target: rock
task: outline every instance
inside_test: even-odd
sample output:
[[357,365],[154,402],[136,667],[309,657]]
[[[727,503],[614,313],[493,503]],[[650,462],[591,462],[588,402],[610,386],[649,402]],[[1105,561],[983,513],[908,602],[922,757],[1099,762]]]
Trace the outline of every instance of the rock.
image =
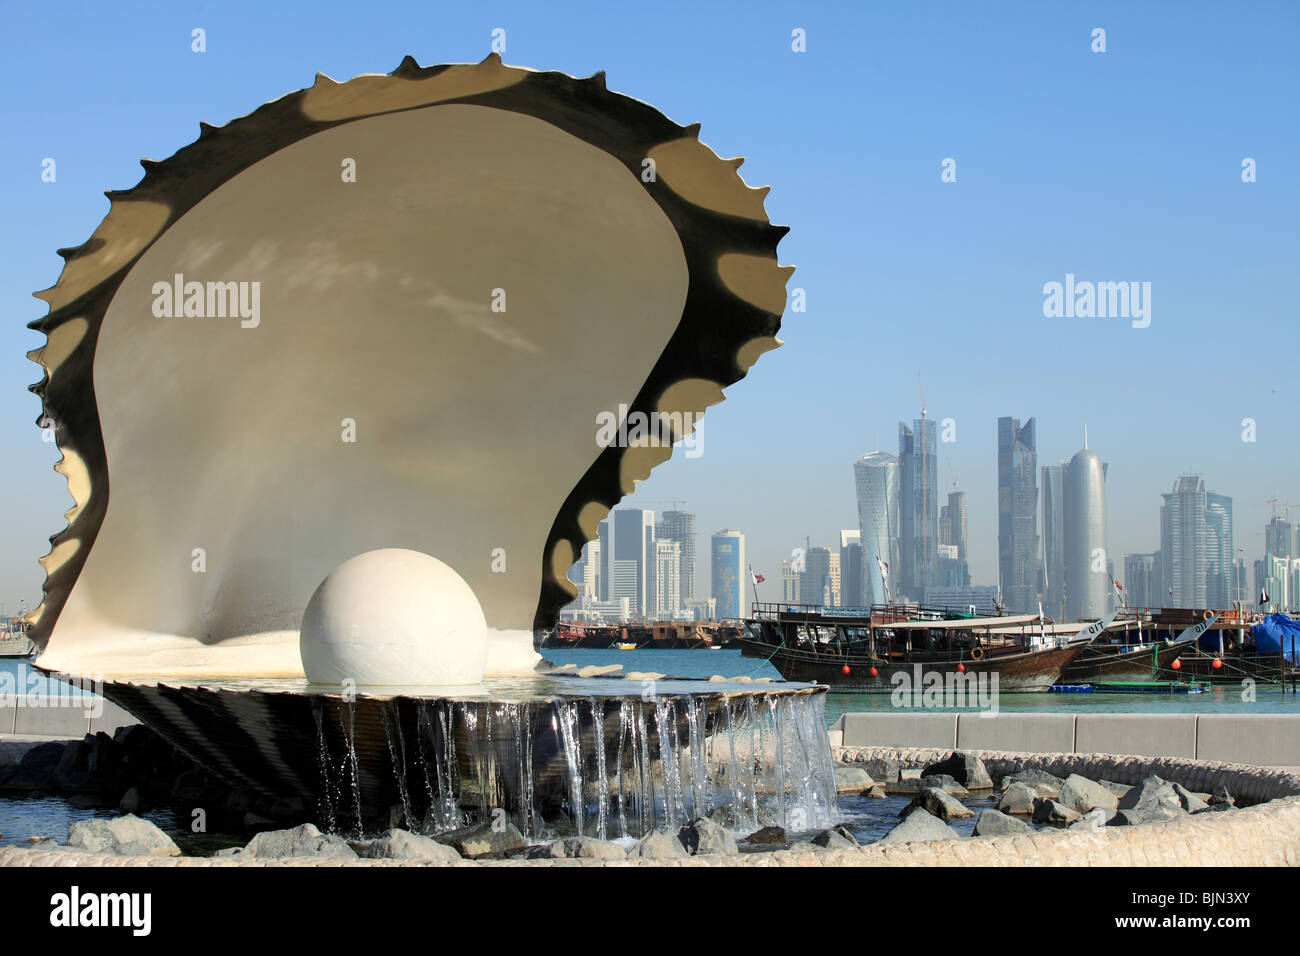
[[130,787],[124,794],[119,803],[119,808],[126,813],[135,813],[139,811],[142,803],[139,791],[136,787]]
[[657,830],[644,835],[628,852],[629,857],[666,859],[664,858],[687,858],[689,854],[676,834],[661,830]]
[[887,795],[916,795],[925,789],[925,785],[919,776],[884,783],[884,789]]
[[1098,830],[1107,825],[1116,814],[1115,810],[1098,807],[1081,815],[1078,820],[1068,825],[1068,829]]
[[371,859],[415,860],[445,865],[459,863],[462,857],[455,849],[424,836],[401,829],[391,829],[382,836],[361,846],[356,852],[361,857]]
[[287,799],[277,799],[272,802],[269,808],[269,816],[278,821],[287,821],[301,818],[306,813],[305,806],[301,798],[295,796]]
[[322,834],[314,824],[308,823],[290,829],[265,831],[256,835],[246,846],[244,852],[254,858],[313,857],[334,858],[354,858],[357,854],[344,839],[332,834]]
[[900,781],[913,780],[919,781],[923,775],[921,768],[900,768],[898,778]]
[[502,858],[511,852],[522,849],[527,845],[523,835],[512,822],[505,821],[503,825],[488,822],[435,835],[435,841],[455,848],[462,856],[470,859],[493,858]]
[[245,828],[250,829],[256,829],[273,827],[276,822],[251,811],[244,814],[242,822]]
[[1028,783],[1016,782],[1007,788],[1000,799],[997,809],[1004,813],[1019,815],[1029,815],[1033,813],[1034,801],[1040,798],[1054,798],[1057,792],[1050,788],[1037,786]]
[[787,832],[780,826],[766,826],[743,838],[739,843],[758,846],[788,845]]
[[836,826],[828,830],[822,831],[813,836],[811,842],[818,847],[829,849],[851,849],[859,847],[859,843],[844,826]]
[[1172,783],[1171,787],[1178,796],[1184,810],[1191,813],[1206,809],[1208,805],[1207,801],[1201,795],[1188,790],[1178,783]]
[[253,802],[249,795],[243,791],[239,790],[231,790],[227,795],[224,803],[224,807],[227,812],[233,815],[241,815],[249,812]]
[[211,855],[214,857],[226,857],[239,855],[243,853],[243,847],[228,847],[216,851]]
[[727,829],[705,818],[697,818],[683,826],[679,831],[678,836],[686,850],[692,855],[719,854],[731,855],[738,852],[735,839]]
[[960,839],[960,834],[946,823],[921,808],[911,813],[877,843],[884,844],[937,841],[941,840]]
[[871,776],[864,770],[855,766],[835,766],[834,771],[837,793],[853,793],[860,794],[874,787],[875,783]]
[[1034,800],[1033,807],[1033,819],[1035,823],[1062,826],[1070,824],[1081,818],[1079,813],[1057,801],[1044,797],[1039,797]]
[[67,802],[72,806],[79,809],[96,809],[106,806],[105,801],[99,795],[78,793],[72,795],[67,798]]
[[66,747],[63,742],[52,741],[36,745],[28,750],[19,761],[18,770],[22,776],[35,781],[35,786],[48,787],[55,785],[57,772]]
[[1008,774],[1002,778],[1001,787],[1004,791],[1016,783],[1023,783],[1039,787],[1045,790],[1050,790],[1050,796],[1055,798],[1064,782],[1061,778],[1041,770],[1035,769],[1027,769]]
[[887,792],[885,788],[879,785],[875,785],[870,791],[863,795],[873,799],[885,799],[887,796]]
[[969,798],[970,794],[968,790],[956,781],[952,776],[946,775],[929,775],[922,777],[921,782],[924,788],[939,788],[950,795],[959,799]]
[[1185,799],[1174,786],[1155,775],[1148,777],[1118,800],[1118,811],[1108,824],[1113,826],[1134,825],[1178,819],[1186,815]]
[[905,817],[919,810],[923,810],[945,821],[975,817],[975,813],[964,805],[955,797],[938,787],[930,786],[917,795],[908,806],[899,813],[900,817]]
[[993,782],[982,760],[972,754],[958,751],[945,760],[927,766],[922,772],[923,777],[934,775],[949,775],[959,784],[969,790],[993,789]]
[[81,848],[94,852],[105,852],[126,856],[180,856],[182,851],[166,833],[150,822],[133,815],[129,814],[111,820],[95,819],[77,821],[68,827],[68,846]]
[[625,859],[628,855],[627,851],[617,844],[588,837],[571,837],[554,841],[549,847],[546,856],[553,858],[610,859]]
[[979,812],[973,832],[973,836],[992,836],[1013,835],[1033,832],[1033,828],[1028,823],[994,809],[986,809]]
[[881,782],[895,781],[899,779],[899,764],[896,759],[882,758],[873,758],[875,759],[855,761],[853,765],[859,767],[867,772],[874,781]]
[[1218,806],[1224,806],[1235,807],[1235,800],[1224,784],[1221,784],[1214,789],[1207,802],[1209,806],[1213,807]]
[[1126,785],[1104,779],[1097,781],[1100,786],[1104,787],[1114,793],[1118,796],[1122,796],[1133,788],[1131,785]]
[[1115,810],[1118,805],[1118,796],[1107,788],[1078,774],[1070,774],[1060,788],[1058,799],[1060,803],[1081,814],[1096,808]]

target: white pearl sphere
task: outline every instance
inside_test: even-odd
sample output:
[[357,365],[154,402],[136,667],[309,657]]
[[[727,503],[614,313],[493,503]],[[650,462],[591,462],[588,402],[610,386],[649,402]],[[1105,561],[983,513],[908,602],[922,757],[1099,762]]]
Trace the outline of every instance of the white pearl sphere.
[[450,566],[429,555],[406,549],[384,549],[363,553],[344,562],[324,579],[307,604],[300,631],[300,652],[305,675],[312,684],[340,686],[347,679],[359,686],[469,685],[482,682],[487,658],[487,628],[484,613],[472,589]]

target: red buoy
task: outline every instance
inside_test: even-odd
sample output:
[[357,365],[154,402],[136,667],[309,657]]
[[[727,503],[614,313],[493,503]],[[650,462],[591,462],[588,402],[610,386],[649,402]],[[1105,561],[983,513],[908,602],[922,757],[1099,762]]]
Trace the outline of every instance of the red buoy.
[[878,676],[878,672],[877,668],[873,666],[869,671],[870,676],[874,678]]
[[1176,671],[1181,669],[1181,659],[1175,659],[1170,666],[1174,670]]
[[842,672],[847,675],[851,673],[851,669],[849,665],[845,664],[842,668]]
[[960,673],[966,673],[966,668],[964,663],[959,663],[956,670]]
[[1212,663],[1212,667],[1216,670],[1220,669],[1223,665],[1222,664],[1222,660],[1218,658],[1215,658]]

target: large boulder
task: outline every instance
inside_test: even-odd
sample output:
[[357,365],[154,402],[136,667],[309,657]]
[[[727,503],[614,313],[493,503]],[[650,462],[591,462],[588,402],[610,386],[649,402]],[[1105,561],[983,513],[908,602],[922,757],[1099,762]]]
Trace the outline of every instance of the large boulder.
[[462,856],[470,859],[503,858],[513,852],[523,850],[527,844],[523,835],[512,822],[504,821],[503,823],[487,822],[435,835],[434,839],[457,850]]
[[729,830],[706,818],[698,818],[689,822],[680,828],[678,837],[685,849],[692,855],[722,854],[729,855],[739,853],[735,839]]
[[1096,808],[1112,810],[1117,808],[1119,799],[1116,794],[1102,785],[1077,774],[1071,774],[1066,778],[1059,791],[1058,802],[1081,814]]
[[550,844],[545,855],[550,858],[605,859],[625,859],[628,855],[626,850],[618,844],[584,836],[559,839]]
[[629,857],[665,859],[678,858],[685,858],[690,855],[687,851],[676,833],[660,830],[655,830],[643,836],[628,851]]
[[786,831],[780,826],[765,826],[738,841],[738,848],[751,847],[784,847],[789,845]]
[[857,766],[851,765],[842,765],[834,767],[834,771],[837,793],[846,793],[861,794],[873,788],[876,784],[869,773]]
[[889,758],[875,758],[867,760],[856,760],[851,765],[862,769],[868,773],[874,781],[888,783],[899,779],[899,763],[897,759]]
[[324,834],[313,824],[307,823],[291,829],[265,831],[256,835],[245,847],[244,854],[256,858],[311,857],[334,858],[354,858],[358,855],[343,838],[332,834]]
[[813,836],[811,842],[818,847],[828,849],[854,849],[860,846],[856,838],[844,826],[836,826],[830,829],[822,831]]
[[973,832],[973,836],[996,836],[1015,835],[1033,832],[1033,828],[1027,823],[1017,818],[993,809],[983,809],[978,815]]
[[948,775],[968,790],[993,789],[993,782],[982,760],[972,754],[959,751],[948,758],[925,767],[922,776],[941,775]]
[[1050,791],[1050,795],[1055,798],[1064,782],[1061,778],[1042,770],[1030,768],[1018,771],[1005,775],[1001,781],[1001,789],[1005,791],[1018,782],[1037,787],[1045,791]]
[[920,780],[924,788],[934,787],[941,789],[950,795],[959,799],[964,799],[970,796],[969,791],[951,776],[946,774],[924,775]]
[[1235,806],[1236,802],[1234,798],[1225,785],[1219,784],[1213,791],[1208,801],[1209,806],[1227,806],[1231,807]]
[[390,829],[382,837],[354,847],[360,857],[372,859],[414,860],[436,864],[447,865],[461,862],[461,856],[455,849],[423,835],[415,834],[403,829]]
[[907,816],[877,843],[884,844],[937,841],[962,838],[959,833],[942,820],[921,808]]
[[1080,814],[1069,807],[1049,798],[1040,797],[1035,799],[1033,806],[1033,819],[1035,823],[1059,826],[1065,826],[1073,823],[1080,818]]
[[1205,809],[1210,805],[1207,801],[1212,795],[1197,794],[1188,790],[1180,784],[1172,782],[1171,786],[1178,797],[1182,807],[1187,813],[1194,813]]
[[955,797],[939,787],[928,787],[919,794],[900,812],[900,816],[905,817],[919,810],[923,810],[945,821],[975,817],[975,813],[964,805]]
[[1044,797],[1051,799],[1057,795],[1057,791],[1045,786],[1037,786],[1029,783],[1017,782],[1012,784],[1003,792],[997,808],[1000,812],[1016,815],[1032,815],[1035,800]]
[[1173,784],[1153,775],[1146,778],[1119,799],[1117,812],[1107,825],[1136,825],[1180,819],[1187,814],[1185,798]]
[[1113,809],[1095,808],[1081,815],[1079,819],[1069,825],[1067,829],[1098,830],[1107,825],[1117,812]]
[[126,856],[179,856],[182,852],[172,839],[153,823],[130,814],[112,819],[91,819],[74,822],[68,829],[67,844],[71,847],[79,848],[92,852],[103,852]]

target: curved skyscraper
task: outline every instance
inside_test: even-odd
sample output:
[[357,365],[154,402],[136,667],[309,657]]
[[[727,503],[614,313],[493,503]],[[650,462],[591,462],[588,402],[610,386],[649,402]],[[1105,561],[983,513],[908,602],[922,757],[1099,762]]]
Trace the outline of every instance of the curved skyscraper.
[[1097,619],[1108,611],[1112,587],[1107,567],[1105,483],[1105,467],[1098,455],[1086,447],[1074,455],[1065,468],[1064,525],[1066,592],[1066,617],[1070,620]]
[[[899,567],[898,541],[899,529],[899,459],[892,454],[876,451],[854,460],[854,472],[859,514],[866,592],[863,597],[865,604],[886,603],[888,594],[896,594],[896,577]],[[890,580],[887,592],[880,562],[887,564]]]

